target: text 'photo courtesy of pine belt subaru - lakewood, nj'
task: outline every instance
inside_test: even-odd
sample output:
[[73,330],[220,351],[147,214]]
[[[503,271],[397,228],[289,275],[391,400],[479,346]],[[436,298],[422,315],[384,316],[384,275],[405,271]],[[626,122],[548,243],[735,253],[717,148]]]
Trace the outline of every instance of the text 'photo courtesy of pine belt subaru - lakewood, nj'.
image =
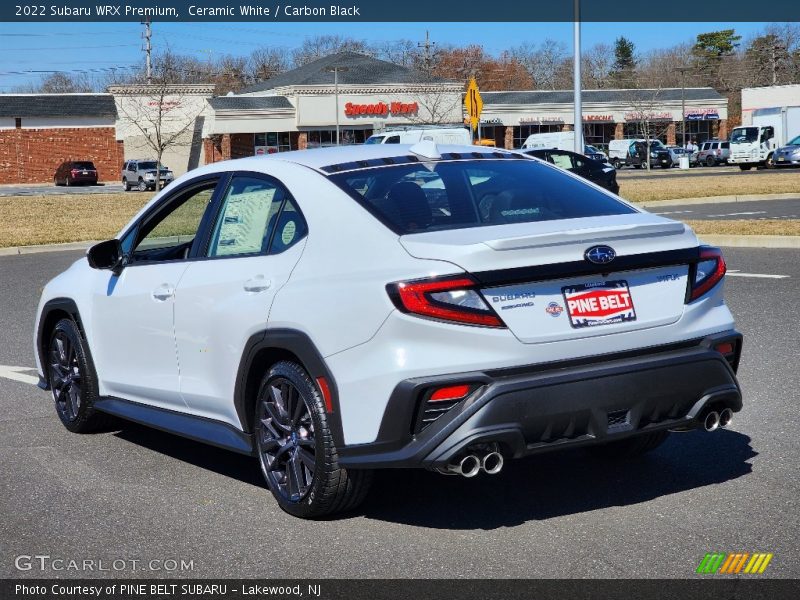
[[673,431],[726,426],[743,404],[736,374],[743,341],[722,298],[725,263],[719,249],[700,245],[689,226],[637,209],[606,190],[546,162],[516,152],[422,141],[415,145],[377,144],[301,151],[215,163],[183,175],[146,205],[114,239],[99,244],[43,288],[34,335],[41,387],[51,390],[58,416],[69,431],[80,433],[123,426],[127,419],[258,458],[265,480],[281,508],[298,517],[313,518],[351,509],[364,499],[375,468],[423,468],[466,477],[500,473],[505,461],[551,449],[582,446],[610,457],[631,456],[655,448]]

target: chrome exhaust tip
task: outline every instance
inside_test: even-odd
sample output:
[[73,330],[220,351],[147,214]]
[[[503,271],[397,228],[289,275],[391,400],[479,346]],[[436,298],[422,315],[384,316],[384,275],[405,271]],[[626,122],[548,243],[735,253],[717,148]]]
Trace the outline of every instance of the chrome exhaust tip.
[[719,418],[719,426],[724,428],[728,427],[731,423],[733,418],[733,412],[730,408],[726,408],[721,411]]
[[498,451],[493,451],[484,456],[481,463],[481,469],[488,474],[492,475],[500,473],[504,465],[504,460],[502,455]]
[[456,464],[448,465],[447,470],[467,478],[475,477],[481,471],[481,462],[476,455],[471,454],[464,457]]
[[715,411],[711,411],[706,414],[704,419],[703,424],[704,429],[708,432],[712,432],[716,430],[720,424],[720,415]]

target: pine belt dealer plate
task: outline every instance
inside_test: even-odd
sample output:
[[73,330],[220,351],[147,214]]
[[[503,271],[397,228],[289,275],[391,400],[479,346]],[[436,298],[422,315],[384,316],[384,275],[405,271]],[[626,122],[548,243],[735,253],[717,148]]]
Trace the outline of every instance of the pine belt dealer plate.
[[562,288],[570,323],[573,328],[583,328],[632,321],[636,321],[636,315],[627,281],[618,280],[599,283],[592,283],[567,286]]

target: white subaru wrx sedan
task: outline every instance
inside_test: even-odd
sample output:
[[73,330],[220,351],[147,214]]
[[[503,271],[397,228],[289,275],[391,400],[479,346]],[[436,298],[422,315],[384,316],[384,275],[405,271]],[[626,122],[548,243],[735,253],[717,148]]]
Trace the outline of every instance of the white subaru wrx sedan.
[[614,195],[556,167],[517,153],[477,147],[439,146],[429,141],[414,145],[368,145],[294,152],[215,163],[185,174],[157,196],[114,239],[98,244],[43,289],[34,336],[41,387],[51,390],[58,416],[69,431],[87,433],[127,419],[258,458],[265,478],[280,507],[296,516],[314,518],[355,507],[365,497],[374,468],[417,467],[470,477],[501,472],[504,461],[555,448],[583,446],[610,456],[638,454],[657,447],[671,431],[726,426],[743,404],[736,373],[743,340],[722,297],[725,263],[718,249],[702,246],[688,226],[640,210]]

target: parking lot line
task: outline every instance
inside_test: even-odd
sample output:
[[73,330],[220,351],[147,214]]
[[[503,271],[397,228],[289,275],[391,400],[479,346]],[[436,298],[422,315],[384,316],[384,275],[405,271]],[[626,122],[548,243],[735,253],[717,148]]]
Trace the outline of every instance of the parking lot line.
[[38,378],[24,373],[27,371],[33,371],[34,369],[26,367],[20,367],[0,365],[0,377],[28,384],[35,385],[38,383]]

